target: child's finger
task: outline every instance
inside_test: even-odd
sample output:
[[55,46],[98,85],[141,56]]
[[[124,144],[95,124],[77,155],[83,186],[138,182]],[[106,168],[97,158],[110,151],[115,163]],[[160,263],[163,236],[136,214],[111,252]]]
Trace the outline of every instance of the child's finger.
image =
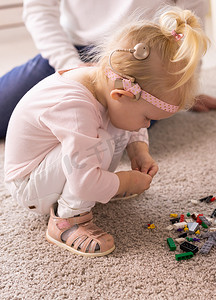
[[139,167],[136,161],[132,161],[131,164],[132,171],[133,170],[139,170]]
[[146,174],[150,174],[149,173],[150,168],[145,166],[142,166],[141,168],[141,172]]
[[137,167],[138,168],[136,168],[133,170],[139,171],[141,170]]
[[152,167],[148,172],[148,174],[152,177],[153,177],[157,174],[158,170],[158,166],[156,165],[152,166]]

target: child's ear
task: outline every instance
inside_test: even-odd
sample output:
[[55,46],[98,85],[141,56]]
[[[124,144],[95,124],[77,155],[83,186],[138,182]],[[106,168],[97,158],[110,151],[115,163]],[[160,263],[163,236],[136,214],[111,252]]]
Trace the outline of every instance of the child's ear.
[[119,100],[122,96],[125,96],[133,99],[134,97],[134,96],[131,92],[123,90],[117,89],[113,89],[115,90],[112,90],[110,94],[111,98],[115,100]]

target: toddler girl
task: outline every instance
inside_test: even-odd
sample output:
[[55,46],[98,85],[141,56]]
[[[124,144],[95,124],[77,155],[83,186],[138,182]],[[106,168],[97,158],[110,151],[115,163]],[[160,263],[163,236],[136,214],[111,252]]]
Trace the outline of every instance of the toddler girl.
[[[69,70],[59,71],[43,80],[30,90],[21,100],[14,111],[10,121],[6,139],[5,164],[5,182],[13,197],[27,209],[40,214],[51,213],[46,236],[48,241],[82,256],[100,256],[108,254],[115,249],[113,237],[96,226],[92,220],[92,209],[96,202],[106,203],[114,196],[128,196],[141,193],[148,189],[152,180],[158,169],[157,165],[149,154],[147,129],[151,121],[167,118],[184,108],[192,105],[196,85],[195,72],[197,65],[207,46],[207,39],[201,29],[197,19],[191,12],[174,7],[160,13],[159,22],[149,22],[141,20],[131,22],[118,31],[104,44],[97,64],[91,67],[85,67]],[[114,172],[126,147],[131,163],[132,171]]]

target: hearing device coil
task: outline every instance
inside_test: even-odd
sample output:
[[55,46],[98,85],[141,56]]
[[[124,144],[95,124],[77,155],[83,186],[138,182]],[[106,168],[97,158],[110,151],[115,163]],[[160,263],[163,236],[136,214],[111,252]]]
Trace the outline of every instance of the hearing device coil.
[[115,52],[127,52],[131,53],[134,57],[134,58],[138,60],[142,60],[146,59],[149,55],[150,54],[150,50],[148,46],[144,43],[137,43],[139,44],[135,45],[133,49],[117,49],[111,52],[110,56],[109,57],[109,64],[112,71],[119,75],[132,81],[133,83],[135,80],[136,79],[130,76],[124,75],[118,72],[113,68],[111,60],[112,56]]

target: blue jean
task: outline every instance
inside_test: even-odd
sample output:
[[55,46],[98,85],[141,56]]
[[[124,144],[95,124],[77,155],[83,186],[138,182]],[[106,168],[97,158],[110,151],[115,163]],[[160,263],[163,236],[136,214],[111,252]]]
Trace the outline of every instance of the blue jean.
[[0,78],[0,137],[1,139],[5,137],[9,120],[12,113],[15,107],[19,101],[24,95],[30,89],[41,80],[55,72],[54,68],[49,65],[48,60],[44,59],[41,55],[38,55],[22,65],[16,67],[10,71]]

